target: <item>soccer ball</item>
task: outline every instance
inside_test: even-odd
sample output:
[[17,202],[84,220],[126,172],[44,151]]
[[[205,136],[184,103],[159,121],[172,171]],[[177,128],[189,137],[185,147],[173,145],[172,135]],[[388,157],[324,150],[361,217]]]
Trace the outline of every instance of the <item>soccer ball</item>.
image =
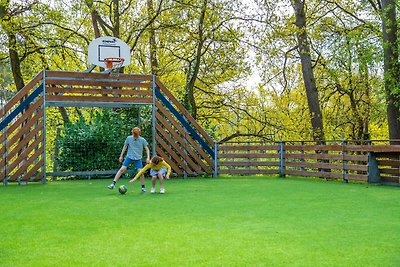
[[125,185],[121,185],[118,190],[120,194],[125,194],[127,191],[127,187]]

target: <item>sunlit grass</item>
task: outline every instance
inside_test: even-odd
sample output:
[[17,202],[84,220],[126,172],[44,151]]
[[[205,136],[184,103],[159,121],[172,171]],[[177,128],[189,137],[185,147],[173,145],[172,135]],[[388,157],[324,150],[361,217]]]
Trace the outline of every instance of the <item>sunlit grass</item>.
[[286,178],[234,177],[234,178],[171,180],[166,183],[166,195],[145,193],[140,193],[139,184],[130,185],[126,179],[119,182],[128,186],[129,192],[121,196],[116,189],[110,190],[106,188],[111,180],[89,180],[50,182],[46,184],[29,184],[25,186],[12,185],[0,187],[0,266],[400,266],[400,204],[400,188],[395,187],[360,184],[348,184],[332,181]]

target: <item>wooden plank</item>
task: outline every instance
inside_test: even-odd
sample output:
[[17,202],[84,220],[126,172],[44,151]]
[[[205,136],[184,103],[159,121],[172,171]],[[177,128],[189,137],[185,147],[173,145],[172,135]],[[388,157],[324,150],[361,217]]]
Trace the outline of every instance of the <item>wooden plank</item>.
[[184,137],[186,137],[186,141],[191,142],[188,140],[192,138],[189,135],[185,136],[181,136],[181,133],[176,132],[176,130],[171,127],[170,123],[169,123],[162,117],[158,114],[156,114],[156,118],[158,122],[160,122],[165,129],[159,128],[158,129],[163,135],[164,137],[166,133],[165,130],[168,130],[169,134],[170,134],[177,140],[180,145],[182,150],[182,152],[185,147],[188,152],[194,159],[195,161],[199,163],[204,170],[209,171],[209,167],[208,167],[204,164],[199,156],[198,151],[204,151],[198,146],[192,147],[186,143]]
[[[26,172],[29,166],[33,164],[34,161],[38,159],[43,152],[43,148],[39,149],[31,156],[26,160],[25,161],[21,160],[20,162],[24,161],[23,162],[23,164],[20,164],[20,165],[16,172],[10,176],[10,180],[15,180],[25,172]],[[42,166],[44,162],[44,160],[42,157],[39,162],[36,165],[40,162]]]
[[378,166],[385,166],[400,167],[400,160],[384,160],[378,159],[377,162]]
[[48,84],[54,87],[54,85],[58,85],[79,86],[86,86],[113,87],[144,88],[151,88],[153,87],[151,82],[137,82],[121,80],[115,81],[117,80],[93,80],[89,79],[77,80],[70,79],[66,80],[67,79],[62,79],[55,77],[51,77],[53,78],[47,78],[46,80],[46,84]]
[[[0,161],[1,159],[2,157],[3,159],[4,154],[6,151],[6,146],[5,146],[2,144],[0,148],[0,156],[1,154]],[[0,171],[1,169],[4,165],[1,165],[1,162],[0,165]],[[2,143],[2,137],[0,140],[0,143]]]
[[[164,154],[159,151],[161,151],[160,147],[161,147],[166,150],[171,157],[179,164],[181,165],[188,174],[193,174],[193,172],[188,165],[184,163],[179,155],[178,155],[166,144],[164,140],[157,135],[156,136],[156,140],[160,145],[161,146],[157,146],[156,149],[158,148],[157,153]],[[175,171],[177,171],[176,168]]]
[[298,170],[284,170],[284,174],[287,175],[301,176],[308,177],[317,177],[331,179],[341,179],[343,178],[343,174],[342,173],[328,172],[314,172]]
[[8,172],[12,172],[18,165],[21,162],[22,158],[23,159],[29,156],[29,152],[30,153],[44,140],[44,136],[42,135],[41,135],[32,143],[19,155],[18,156],[19,159],[21,159],[21,160],[15,160],[7,167]]
[[22,180],[25,181],[34,180],[37,173],[40,168],[43,168],[44,164],[44,159],[41,159],[22,177]]
[[160,89],[169,99],[178,109],[181,113],[191,124],[191,125],[195,127],[198,132],[211,146],[212,147],[214,147],[214,142],[211,138],[205,131],[198,123],[190,114],[186,109],[172,94],[163,84],[159,79],[157,76],[156,80],[156,84]]
[[272,175],[279,174],[279,170],[267,170],[249,169],[228,169],[226,170],[222,169],[218,171],[218,174],[224,174],[249,175],[254,175],[258,174],[263,175]]
[[279,151],[280,149],[279,145],[239,145],[235,146],[229,145],[218,145],[218,151],[224,152],[225,151],[239,151],[244,150],[242,151],[259,150],[268,151],[270,150]]
[[[170,145],[170,147],[173,147],[180,155],[181,158],[185,157],[184,145],[184,141],[171,129],[166,128],[169,132],[175,138],[173,139],[166,133],[164,129],[161,128],[159,124],[156,124],[157,133],[160,134],[163,138],[167,140]],[[190,153],[190,155],[194,155],[194,159],[196,162],[192,161],[192,159],[188,155],[186,158],[187,163],[189,164],[191,168],[195,170],[197,173],[201,173],[201,169],[197,163],[202,163],[201,167],[207,172],[207,168],[204,163],[203,164],[200,160],[190,148],[186,149],[186,151]],[[180,144],[177,143],[178,140]]]
[[344,149],[345,148],[341,145],[284,145],[283,148],[284,151],[329,151],[343,151]]
[[366,183],[368,180],[368,175],[366,174],[346,174],[346,179],[351,180],[365,181]]
[[215,168],[214,163],[215,162],[211,159],[209,154],[205,152],[203,148],[188,134],[185,137],[185,131],[183,128],[161,104],[159,101],[156,101],[156,106],[158,109],[156,114],[156,118],[159,119],[162,114],[174,127],[175,127],[182,137],[182,138],[186,138],[186,139],[189,143],[204,160],[213,168]]
[[253,159],[262,158],[267,159],[275,158],[273,159],[279,158],[279,154],[275,154],[259,153],[245,153],[247,154],[241,153],[236,153],[238,154],[232,153],[226,153],[224,154],[220,154],[219,153],[218,158],[223,159],[242,158]]
[[400,145],[372,145],[374,146],[370,146],[370,149],[369,147],[368,151],[375,152],[400,152]]
[[379,170],[381,174],[389,174],[393,175],[400,176],[400,169],[398,168],[380,168],[379,166]]
[[394,146],[390,146],[368,145],[344,145],[338,144],[336,145],[284,145],[284,150],[287,151],[308,151],[312,150],[317,151],[341,151],[364,152],[368,152],[389,151],[396,151],[400,152],[400,146],[396,147]]
[[126,103],[137,103],[152,104],[152,98],[148,98],[128,97],[111,97],[105,96],[107,97],[100,96],[102,97],[92,96],[76,96],[50,95],[46,97],[46,101],[68,101],[95,102]]
[[[194,163],[190,157],[187,157],[186,164],[183,161],[184,156],[184,152],[180,146],[176,144],[172,138],[167,134],[163,131],[158,131],[159,135],[161,132],[161,136],[156,134],[156,141],[160,143],[165,149],[169,148],[170,149],[174,148],[177,153],[178,153],[177,156],[176,160],[177,160],[181,166],[187,166],[195,171],[196,172],[201,174],[202,170],[195,162]],[[162,135],[164,139],[161,137]],[[166,139],[166,141],[163,140]]]
[[383,182],[396,183],[400,183],[400,181],[399,176],[393,176],[381,175],[380,180]]
[[[22,139],[22,141],[18,143],[18,145],[8,152],[7,158],[11,163],[11,159],[25,146],[32,140],[37,133],[42,131],[43,127],[43,122],[40,122],[40,124],[32,130],[26,132],[30,132]],[[7,146],[10,147],[12,146]],[[13,142],[12,144],[14,144]]]
[[346,170],[351,171],[362,171],[367,172],[368,170],[368,166],[367,164],[365,165],[348,164],[347,164],[345,167]]
[[285,161],[284,165],[287,167],[309,168],[320,169],[324,169],[341,170],[346,169],[344,170],[361,171],[368,171],[368,166],[366,165],[361,165],[347,164],[345,165],[341,164],[337,164],[318,162],[319,163],[312,162],[314,163],[306,162],[293,162]]
[[151,75],[126,74],[120,73],[118,79],[114,77],[107,73],[90,72],[80,72],[58,71],[50,71],[46,70],[45,73],[47,78],[58,77],[62,78],[95,79],[107,79],[113,81],[120,79],[126,80],[139,81],[137,80],[144,81],[152,81],[153,76]]
[[400,158],[400,154],[396,152],[377,152],[376,154],[375,152],[376,158],[385,158],[394,159],[398,159]]
[[175,138],[175,141],[171,140],[173,144],[175,144],[177,140],[180,145],[180,150],[184,153],[183,149],[187,149],[186,150],[193,158],[197,163],[196,165],[199,164],[206,173],[210,172],[210,168],[204,164],[200,157],[198,156],[197,151],[199,150],[194,151],[194,149],[190,146],[186,144],[184,139],[177,133],[172,128],[162,117],[158,116],[156,116],[156,117],[160,123],[164,126],[165,129],[161,128],[162,127],[157,127],[157,131],[161,133],[164,137],[164,138],[168,139],[169,137],[165,131],[166,128],[166,130],[168,130],[171,135]]
[[52,93],[61,93],[66,94],[71,93],[75,94],[82,93],[86,94],[107,95],[119,95],[140,96],[148,96],[152,97],[152,90],[147,90],[125,89],[116,89],[112,88],[108,89],[98,88],[89,88],[75,87],[71,88],[59,87],[48,87],[47,86],[46,91],[47,94]]
[[223,161],[219,161],[218,164],[218,166],[222,167],[223,166],[233,166],[237,167],[256,166],[280,166],[280,162],[276,161],[228,161],[230,162]]
[[307,160],[305,159],[324,160],[338,160],[357,161],[368,161],[368,155],[357,155],[343,154],[345,155],[339,154],[310,154],[284,153],[282,158],[289,159],[302,159]]

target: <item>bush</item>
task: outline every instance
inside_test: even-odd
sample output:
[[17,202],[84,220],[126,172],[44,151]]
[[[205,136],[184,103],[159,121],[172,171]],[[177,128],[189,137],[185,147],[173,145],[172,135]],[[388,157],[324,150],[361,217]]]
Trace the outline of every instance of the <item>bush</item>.
[[118,160],[125,138],[130,134],[132,126],[137,125],[138,115],[137,109],[128,110],[124,109],[123,112],[116,110],[106,110],[97,110],[90,113],[87,120],[81,116],[77,122],[67,125],[62,136],[58,140],[59,143],[60,153],[57,159],[61,171],[79,171],[110,170],[119,168],[120,164]]

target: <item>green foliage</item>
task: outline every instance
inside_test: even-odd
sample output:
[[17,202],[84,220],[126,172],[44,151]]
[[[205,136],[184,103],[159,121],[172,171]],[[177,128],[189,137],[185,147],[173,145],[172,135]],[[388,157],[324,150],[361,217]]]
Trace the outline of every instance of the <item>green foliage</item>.
[[[108,170],[117,169],[120,165],[118,158],[126,137],[130,134],[132,127],[138,125],[138,109],[124,110],[117,110],[117,111],[105,109],[101,110],[96,110],[90,112],[88,118],[80,117],[76,122],[66,125],[65,129],[61,137],[55,142],[58,142],[60,153],[57,159],[61,171],[81,171]],[[146,132],[148,131],[144,131],[143,136],[147,139]]]
[[[18,53],[24,80],[28,81],[39,71],[43,69],[77,71],[87,69],[87,48],[90,41],[95,38],[95,29],[92,19],[96,17],[100,36],[113,35],[123,40],[130,46],[132,53],[131,64],[123,69],[127,73],[150,74],[149,49],[150,28],[154,30],[158,67],[157,74],[164,84],[183,103],[187,95],[186,88],[189,69],[195,62],[200,64],[193,92],[197,109],[197,120],[217,141],[238,133],[261,138],[284,139],[310,139],[310,120],[298,56],[293,10],[290,1],[231,1],[227,0],[159,1],[153,0],[154,17],[148,15],[147,1],[43,1],[30,0],[26,1],[2,1],[0,6],[6,15],[1,22],[0,35],[0,54],[1,66],[9,64],[9,49],[14,48]],[[369,1],[342,0],[334,1],[308,0],[306,6],[307,31],[310,41],[314,72],[322,108],[326,139],[357,139],[369,132],[372,139],[388,138],[382,70],[383,60],[381,37],[381,18]],[[249,89],[245,82],[251,73],[250,66],[259,71],[264,83]],[[10,85],[11,68],[1,68],[3,88],[16,88]],[[9,47],[8,34],[16,35],[17,42],[14,47]],[[201,6],[206,3],[204,22],[200,25]],[[99,130],[90,127],[88,136],[97,136]],[[46,136],[54,140],[56,134],[53,127]],[[150,127],[143,130],[150,137]],[[85,115],[87,125],[93,127]],[[46,145],[47,150],[52,149],[52,145]],[[198,51],[202,57],[197,59]],[[114,9],[119,5],[119,12]]]

